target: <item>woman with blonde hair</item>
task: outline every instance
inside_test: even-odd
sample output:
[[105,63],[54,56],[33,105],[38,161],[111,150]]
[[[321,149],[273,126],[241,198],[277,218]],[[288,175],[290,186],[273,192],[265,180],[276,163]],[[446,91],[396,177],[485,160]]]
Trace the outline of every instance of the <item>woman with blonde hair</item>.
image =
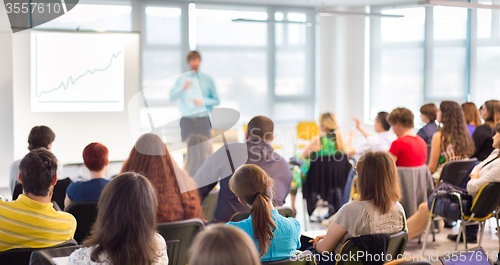
[[337,119],[335,115],[329,112],[319,115],[319,126],[320,134],[312,138],[310,143],[304,149],[302,153],[299,158],[304,159],[310,158],[313,154],[317,156],[326,156],[333,155],[337,152],[344,152],[345,150],[342,134],[340,128],[339,130]]
[[263,169],[256,165],[251,164],[247,164],[238,168],[229,181],[229,186],[238,198],[241,204],[250,206],[251,217],[239,222],[228,222],[227,225],[239,227],[253,237],[262,261],[280,260],[291,257],[291,253],[300,247],[300,223],[294,218],[286,218],[280,215],[273,205],[272,180]]
[[242,230],[235,227],[218,224],[209,226],[197,235],[189,251],[189,265],[232,265],[236,264],[243,265],[260,265],[259,255],[251,238]]
[[469,133],[470,137],[473,134],[477,127],[482,125],[483,124],[481,120],[480,113],[477,107],[474,103],[470,102],[466,102],[461,105],[464,115]]
[[346,239],[353,237],[358,237],[363,235],[378,234],[392,234],[406,229],[405,212],[399,201],[401,194],[396,166],[394,161],[389,153],[382,151],[373,152],[369,151],[360,158],[357,164],[358,183],[359,198],[355,201],[345,204],[335,215],[326,235],[318,236],[314,242],[314,247],[318,253],[322,253],[325,251],[338,253]]

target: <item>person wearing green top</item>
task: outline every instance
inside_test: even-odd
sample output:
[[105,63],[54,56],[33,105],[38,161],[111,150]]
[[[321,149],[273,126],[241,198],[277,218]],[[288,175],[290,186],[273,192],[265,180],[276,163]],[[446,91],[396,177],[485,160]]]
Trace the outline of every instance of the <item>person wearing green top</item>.
[[[337,120],[335,115],[329,112],[319,115],[319,126],[320,134],[313,137],[308,145],[304,149],[302,153],[295,157],[299,160],[304,162],[300,169],[300,173],[295,170],[293,175],[294,179],[295,187],[298,188],[308,172],[311,159],[315,159],[322,156],[331,156],[338,152],[344,152],[345,150],[342,134],[338,126]],[[295,209],[295,201],[296,189],[295,192],[291,192],[292,209]]]

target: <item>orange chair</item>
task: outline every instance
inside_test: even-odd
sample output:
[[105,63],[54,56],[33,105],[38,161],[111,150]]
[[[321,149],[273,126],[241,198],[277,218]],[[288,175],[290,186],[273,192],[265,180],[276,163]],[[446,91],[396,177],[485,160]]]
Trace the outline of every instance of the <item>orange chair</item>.
[[299,122],[297,125],[297,139],[296,141],[294,153],[296,153],[297,149],[301,149],[305,148],[306,144],[304,143],[299,143],[299,139],[310,141],[314,136],[319,135],[319,128],[316,123],[317,122],[311,121],[306,121],[304,122]]

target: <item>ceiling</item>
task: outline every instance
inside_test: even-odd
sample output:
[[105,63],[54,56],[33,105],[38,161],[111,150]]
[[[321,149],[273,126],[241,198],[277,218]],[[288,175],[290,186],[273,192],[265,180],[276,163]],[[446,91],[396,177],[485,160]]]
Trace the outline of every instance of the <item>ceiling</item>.
[[191,1],[188,2],[203,3],[216,3],[239,4],[266,5],[289,6],[319,7],[328,6],[354,6],[377,5],[399,4],[401,3],[415,2],[417,1],[405,0],[199,0]]

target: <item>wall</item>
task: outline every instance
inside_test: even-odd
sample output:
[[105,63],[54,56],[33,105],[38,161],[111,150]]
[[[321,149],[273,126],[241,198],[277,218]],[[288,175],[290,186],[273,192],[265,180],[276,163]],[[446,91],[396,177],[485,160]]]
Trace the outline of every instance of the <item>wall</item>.
[[2,144],[0,150],[0,187],[6,187],[8,184],[8,177],[10,166],[14,158],[13,129],[13,98],[12,75],[12,33],[8,17],[3,3],[0,7],[0,88],[0,140]]

